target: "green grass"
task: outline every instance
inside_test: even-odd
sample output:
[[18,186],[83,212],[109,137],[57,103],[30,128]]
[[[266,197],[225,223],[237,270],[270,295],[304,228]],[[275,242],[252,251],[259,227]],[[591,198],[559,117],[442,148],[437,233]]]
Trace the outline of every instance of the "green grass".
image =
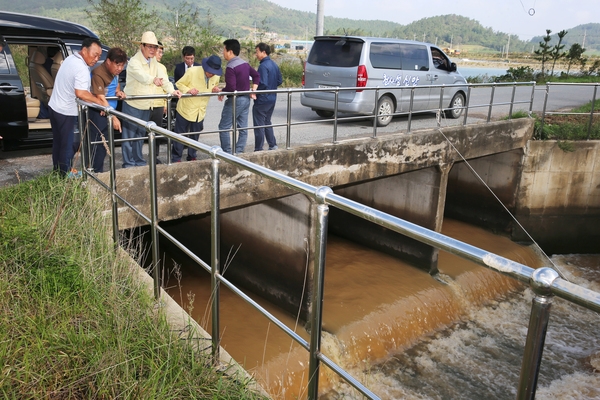
[[246,383],[212,369],[209,359],[187,342],[175,337],[163,314],[155,311],[153,296],[134,277],[127,259],[116,252],[110,234],[109,217],[104,216],[98,204],[89,194],[81,180],[65,180],[52,174],[0,190],[0,358],[3,364],[0,379],[0,398],[11,399],[252,399],[261,397],[250,391]]

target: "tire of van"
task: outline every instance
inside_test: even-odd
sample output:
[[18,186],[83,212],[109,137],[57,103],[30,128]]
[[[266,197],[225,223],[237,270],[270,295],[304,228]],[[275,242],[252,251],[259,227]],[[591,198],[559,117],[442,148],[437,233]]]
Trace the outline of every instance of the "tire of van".
[[[395,106],[393,100],[388,96],[382,96],[378,102],[376,113],[377,113],[377,127],[384,127],[388,125],[392,121],[393,115],[392,115],[395,111]],[[380,115],[384,115],[381,118]]]
[[7,151],[16,150],[19,146],[19,141],[17,140],[4,139],[0,141],[1,146],[3,151]]
[[334,113],[333,111],[319,110],[314,110],[318,116],[319,116],[323,118],[329,118],[333,117]]
[[461,93],[456,93],[450,102],[449,109],[445,111],[447,118],[457,119],[461,116],[463,112],[463,108],[465,104],[465,96]]

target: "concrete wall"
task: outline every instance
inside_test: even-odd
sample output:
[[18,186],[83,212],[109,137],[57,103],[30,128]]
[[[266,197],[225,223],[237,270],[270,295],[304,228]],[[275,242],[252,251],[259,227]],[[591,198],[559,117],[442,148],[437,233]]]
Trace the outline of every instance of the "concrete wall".
[[[563,151],[555,141],[531,141],[526,145],[522,176],[520,181],[516,206],[516,214],[519,221],[545,251],[556,253],[574,252],[579,253],[600,253],[600,141],[569,142],[574,151]],[[528,239],[518,227],[513,226],[513,237],[516,241]]]
[[[322,143],[283,150],[242,154],[240,157],[316,186],[340,187],[346,185],[441,165],[448,165],[461,159],[459,153],[467,159],[471,159],[524,147],[532,132],[533,120],[520,119],[487,124],[428,129],[408,134],[391,134],[374,139],[370,138],[350,139],[337,144]],[[157,166],[158,188],[158,215],[161,220],[166,221],[210,212],[210,160]],[[292,190],[261,177],[221,162],[221,208],[228,209],[243,206],[293,194]],[[117,187],[120,194],[130,203],[148,215],[150,209],[148,167],[121,169],[117,171]],[[121,230],[144,224],[145,223],[124,205],[119,210],[119,223]],[[108,172],[98,176],[107,184],[109,180]]]
[[510,151],[469,160],[467,165],[465,161],[456,162],[450,171],[449,176],[445,211],[447,216],[491,229],[510,233],[512,219],[504,207],[508,209],[511,213],[515,213],[516,197],[520,182],[524,150],[522,148]]
[[[430,167],[414,171],[370,181],[338,189],[334,191],[340,195],[387,213],[433,230],[437,230],[441,226],[440,222],[443,215],[444,199],[439,197],[445,190],[447,175],[443,174],[439,168]],[[417,264],[432,274],[437,273],[437,250],[432,247],[337,209],[331,208],[329,227],[332,232],[341,236]]]

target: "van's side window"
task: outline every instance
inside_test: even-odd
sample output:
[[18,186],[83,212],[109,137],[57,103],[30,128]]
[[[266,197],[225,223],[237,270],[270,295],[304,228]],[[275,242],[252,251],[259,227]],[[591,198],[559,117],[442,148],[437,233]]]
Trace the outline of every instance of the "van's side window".
[[370,60],[373,68],[390,69],[402,69],[402,61],[400,51],[400,45],[396,43],[371,43],[370,48]]
[[407,44],[399,43],[402,61],[402,70],[423,71],[429,71],[429,55],[426,46],[422,45],[411,44]]
[[444,70],[449,71],[450,69],[450,62],[449,60],[441,50],[432,47],[431,50],[433,63],[435,67],[435,68]]

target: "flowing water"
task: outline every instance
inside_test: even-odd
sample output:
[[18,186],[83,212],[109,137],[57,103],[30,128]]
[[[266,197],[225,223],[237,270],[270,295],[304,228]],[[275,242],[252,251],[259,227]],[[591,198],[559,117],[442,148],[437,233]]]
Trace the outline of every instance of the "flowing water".
[[[515,398],[532,297],[532,293],[513,280],[447,253],[440,252],[439,269],[446,284],[439,282],[424,272],[395,258],[331,235],[328,240],[324,303],[322,352],[384,399],[480,399],[486,397],[497,399]],[[221,292],[221,326],[222,346],[241,364],[254,375],[275,398],[303,398],[308,366],[307,352],[234,294],[224,288]],[[579,399],[600,398],[600,338],[597,314],[557,299],[553,305],[537,394],[538,399],[572,398]],[[171,275],[168,292],[210,333],[210,275],[180,258],[181,275]],[[447,219],[442,233],[535,268],[543,265],[534,251],[476,227]],[[562,256],[555,259],[571,280],[600,292],[600,257]],[[323,365],[320,379],[321,397],[327,399],[359,399],[363,396],[340,380]],[[307,340],[309,335],[300,321],[260,298],[253,298]],[[177,236],[193,230],[193,220],[169,229]]]

